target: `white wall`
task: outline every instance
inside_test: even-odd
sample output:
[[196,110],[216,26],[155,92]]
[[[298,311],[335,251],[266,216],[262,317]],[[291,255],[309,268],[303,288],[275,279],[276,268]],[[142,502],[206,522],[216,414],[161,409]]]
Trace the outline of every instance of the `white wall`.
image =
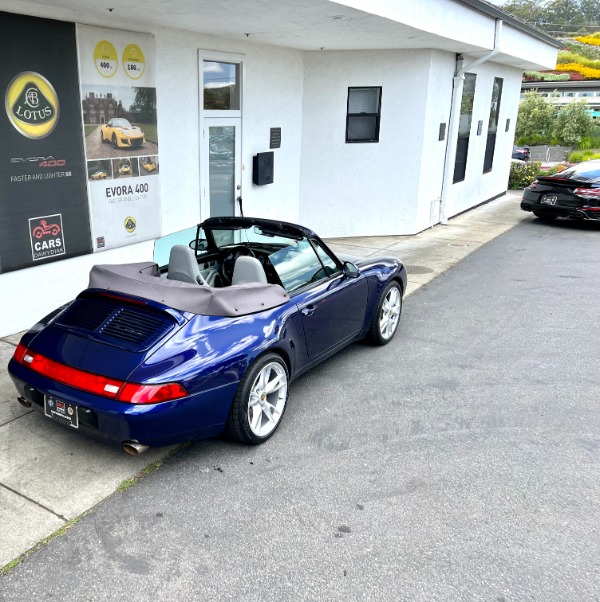
[[[434,51],[430,54],[424,124],[424,130],[419,177],[420,186],[418,192],[414,232],[419,232],[439,222],[440,197],[442,188],[444,165],[448,133],[452,91],[452,82],[456,65],[455,54],[438,51]],[[439,130],[442,123],[446,126],[444,140],[439,141]]]
[[[419,176],[429,74],[430,51],[359,51],[353,52],[310,52],[305,54],[303,123],[300,222],[316,230],[322,236],[382,235],[413,232],[415,227],[414,205],[419,193]],[[382,86],[380,138],[378,143],[345,143],[348,86]]]
[[[302,125],[303,69],[303,54],[298,51],[257,45],[248,47],[245,69],[243,120],[243,194],[245,215],[296,222],[299,218],[299,190]],[[282,127],[281,147],[274,150],[274,183],[269,185],[257,186],[252,183],[252,157],[259,152],[269,151],[270,131],[274,127]]]

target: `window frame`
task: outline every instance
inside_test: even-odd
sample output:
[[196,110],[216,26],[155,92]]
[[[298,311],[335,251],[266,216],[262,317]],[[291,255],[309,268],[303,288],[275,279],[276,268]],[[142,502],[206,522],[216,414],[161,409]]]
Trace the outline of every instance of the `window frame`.
[[[490,110],[488,122],[488,128],[485,152],[484,151],[483,174],[490,173],[493,169],[493,164],[495,152],[497,136],[499,130],[500,116],[500,112],[502,104],[502,95],[504,83],[504,78],[498,77],[494,77],[490,106]],[[498,91],[496,96],[496,90]]]
[[459,119],[466,117],[468,126],[466,131],[461,131],[459,126],[458,136],[455,143],[456,147],[455,160],[453,174],[453,184],[463,182],[466,178],[466,172],[469,153],[469,145],[473,121],[473,112],[475,101],[477,82],[477,74],[473,73],[465,73],[465,79],[461,98],[460,113]]
[[[381,109],[382,95],[382,86],[349,86],[347,96],[346,125],[345,138],[345,142],[350,144],[363,143],[378,143],[380,134]],[[372,113],[363,112],[359,113],[350,113],[350,98],[352,90],[378,90],[377,101],[377,113]],[[349,129],[351,121],[356,118],[364,118],[366,117],[370,117],[375,119],[375,124],[374,137],[370,138],[349,138]]]
[[[306,243],[304,252],[311,251],[316,261],[313,267],[318,268],[316,271],[310,270],[304,274],[312,274],[311,278],[298,285],[293,288],[289,286],[287,279],[282,277],[277,262],[273,262],[272,257],[273,253],[268,256],[283,287],[291,298],[318,286],[327,281],[331,281],[343,275],[343,270],[336,259],[332,256],[321,242],[314,238],[310,237],[300,239],[297,243]],[[333,268],[325,264],[324,260],[319,251],[328,258],[335,267]],[[323,274],[318,278],[313,280],[314,276],[320,272]]]

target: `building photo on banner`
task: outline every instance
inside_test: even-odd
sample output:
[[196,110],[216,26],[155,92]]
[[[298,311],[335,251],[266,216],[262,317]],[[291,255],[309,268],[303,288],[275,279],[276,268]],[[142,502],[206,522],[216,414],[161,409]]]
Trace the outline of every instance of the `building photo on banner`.
[[95,251],[122,246],[154,238],[160,235],[160,204],[158,176],[159,171],[156,104],[154,38],[149,35],[78,25],[77,34],[80,62],[81,103],[85,141],[86,172],[90,203],[92,236],[92,246]]

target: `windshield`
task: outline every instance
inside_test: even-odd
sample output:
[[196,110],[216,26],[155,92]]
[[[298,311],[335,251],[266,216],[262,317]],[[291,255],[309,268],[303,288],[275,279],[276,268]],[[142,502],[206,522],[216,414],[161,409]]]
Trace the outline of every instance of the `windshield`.
[[210,231],[214,238],[216,246],[220,248],[231,245],[255,243],[271,246],[275,245],[282,246],[288,246],[293,240],[297,240],[297,237],[287,236],[283,236],[279,233],[274,232],[270,232],[266,229],[259,226],[251,226],[247,228],[234,228],[230,229],[222,228],[211,228]]
[[112,120],[112,123],[113,127],[118,127],[129,128],[133,126],[125,119],[119,118]]

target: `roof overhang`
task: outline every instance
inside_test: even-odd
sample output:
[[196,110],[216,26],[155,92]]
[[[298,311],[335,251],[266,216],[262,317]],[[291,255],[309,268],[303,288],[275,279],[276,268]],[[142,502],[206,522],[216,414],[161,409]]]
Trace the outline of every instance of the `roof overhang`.
[[[47,16],[50,8],[54,18],[120,29],[145,29],[168,28],[301,50],[362,50],[429,49],[479,56],[493,48],[494,20],[501,19],[518,34],[556,48],[561,44],[544,33],[523,23],[483,0],[420,0],[418,5],[408,0],[223,0],[146,0],[142,3],[126,3],[107,0],[0,0],[4,9],[36,16]],[[494,61],[526,69],[532,66],[522,57],[515,58],[508,48],[494,57]],[[469,31],[463,17],[471,18],[478,23]],[[447,16],[454,17],[456,22],[448,21]]]

